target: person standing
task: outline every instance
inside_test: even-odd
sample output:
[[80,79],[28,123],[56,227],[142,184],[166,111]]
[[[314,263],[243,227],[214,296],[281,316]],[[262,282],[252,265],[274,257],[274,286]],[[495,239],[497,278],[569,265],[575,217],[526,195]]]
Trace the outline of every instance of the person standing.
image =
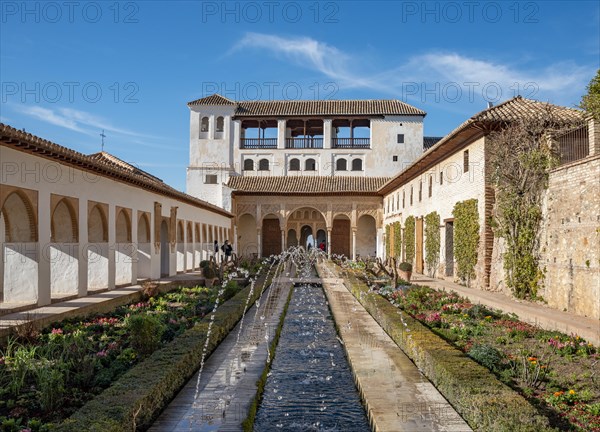
[[231,256],[233,248],[232,248],[231,244],[229,244],[228,240],[225,240],[225,241],[221,248],[223,251],[225,255],[225,262],[228,262]]
[[219,245],[217,240],[214,240],[214,244],[213,246],[214,252],[214,256],[215,262],[218,262],[219,260]]

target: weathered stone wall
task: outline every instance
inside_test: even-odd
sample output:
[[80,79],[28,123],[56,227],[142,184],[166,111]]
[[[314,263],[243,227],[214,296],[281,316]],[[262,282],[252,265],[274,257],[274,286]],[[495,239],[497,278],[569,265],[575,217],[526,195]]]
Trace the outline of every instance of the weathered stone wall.
[[590,317],[600,318],[600,154],[561,167],[551,172],[543,209],[544,219],[541,241],[542,255],[541,264],[546,270],[545,286],[541,294],[551,307]]

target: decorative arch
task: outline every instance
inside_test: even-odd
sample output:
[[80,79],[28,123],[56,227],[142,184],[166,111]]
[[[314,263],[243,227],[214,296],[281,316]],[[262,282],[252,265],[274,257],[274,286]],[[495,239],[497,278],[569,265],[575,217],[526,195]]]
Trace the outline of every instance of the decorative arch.
[[312,211],[316,211],[317,215],[321,216],[325,222],[327,222],[327,218],[325,214],[323,214],[323,212],[317,208],[309,205],[304,204],[300,204],[295,207],[287,212],[287,216],[284,218],[282,222],[286,224],[289,223],[290,220],[295,212],[299,210],[309,209]]
[[116,223],[116,243],[131,243],[131,219],[126,209],[120,209],[118,211],[115,223]]
[[150,243],[150,221],[148,216],[146,213],[142,213],[138,220],[138,243]]
[[248,159],[244,159],[244,163],[243,168],[244,171],[253,171],[254,169],[254,160],[249,158]]
[[316,163],[315,159],[311,158],[305,160],[305,171],[315,171],[316,169]]
[[347,160],[343,158],[341,158],[336,160],[336,171],[346,171],[347,169]]
[[61,198],[56,204],[53,209],[51,217],[51,243],[78,243],[78,224],[77,213],[71,200],[67,198]]
[[1,210],[4,219],[5,231],[5,241],[9,243],[24,243],[37,241],[37,223],[33,206],[27,195],[21,190],[15,190],[8,195],[4,201]]
[[177,224],[177,242],[180,243],[184,243],[184,226],[182,221],[180,219]]
[[300,169],[300,160],[297,158],[292,158],[289,163],[289,170],[292,171],[299,171]]
[[356,236],[356,253],[362,257],[369,256],[375,256],[377,248],[377,221],[372,215],[364,214],[358,218]]
[[106,215],[100,204],[94,204],[89,212],[88,219],[88,241],[91,243],[104,243],[108,242],[108,227]]
[[203,117],[202,117],[200,125],[200,132],[207,133],[209,130],[209,117],[205,116]]
[[224,130],[224,118],[223,116],[219,116],[216,120],[216,132],[223,132]]

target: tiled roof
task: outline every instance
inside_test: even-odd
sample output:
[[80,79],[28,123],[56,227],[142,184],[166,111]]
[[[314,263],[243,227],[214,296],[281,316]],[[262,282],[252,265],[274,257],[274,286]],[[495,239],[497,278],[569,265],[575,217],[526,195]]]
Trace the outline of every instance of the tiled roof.
[[281,194],[285,195],[292,194],[305,194],[309,195],[316,194],[324,195],[365,194],[377,194],[377,190],[390,179],[386,177],[374,177],[332,176],[236,176],[229,179],[228,185],[235,193],[250,194]]
[[426,151],[442,139],[444,137],[423,137],[423,150]]
[[184,202],[229,217],[233,216],[230,212],[177,190],[164,183],[159,179],[105,152],[87,155],[81,153],[36,136],[16,129],[0,122],[0,145],[48,159],[57,161],[62,164],[70,166],[118,181]]
[[585,113],[580,110],[550,104],[517,96],[496,106],[484,110],[468,119],[424,152],[422,156],[415,160],[412,164],[390,180],[380,188],[379,192],[384,195],[405,183],[464,146],[471,140],[479,135],[483,135],[492,125],[500,123],[506,123],[520,119],[546,115],[548,105],[554,109],[555,121],[567,124],[571,123],[576,124],[584,119]]
[[[262,101],[244,101],[234,102],[217,94],[190,102],[188,106],[205,105],[227,105],[236,104],[236,117],[285,116],[297,116],[316,115],[320,116],[333,115],[411,115],[426,116],[425,112],[399,100],[284,100]],[[227,101],[222,103],[214,103],[220,100]]]

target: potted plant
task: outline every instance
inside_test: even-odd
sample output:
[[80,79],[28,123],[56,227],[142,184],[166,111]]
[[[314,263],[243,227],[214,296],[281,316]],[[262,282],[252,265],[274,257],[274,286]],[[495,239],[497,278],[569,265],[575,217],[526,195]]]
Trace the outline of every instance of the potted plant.
[[208,287],[212,287],[212,286],[216,277],[216,273],[212,265],[205,265],[202,269],[202,273],[205,279],[205,286]]
[[406,281],[406,282],[410,282],[411,277],[412,273],[412,264],[411,264],[407,262],[403,262],[398,265],[398,271],[400,278]]

